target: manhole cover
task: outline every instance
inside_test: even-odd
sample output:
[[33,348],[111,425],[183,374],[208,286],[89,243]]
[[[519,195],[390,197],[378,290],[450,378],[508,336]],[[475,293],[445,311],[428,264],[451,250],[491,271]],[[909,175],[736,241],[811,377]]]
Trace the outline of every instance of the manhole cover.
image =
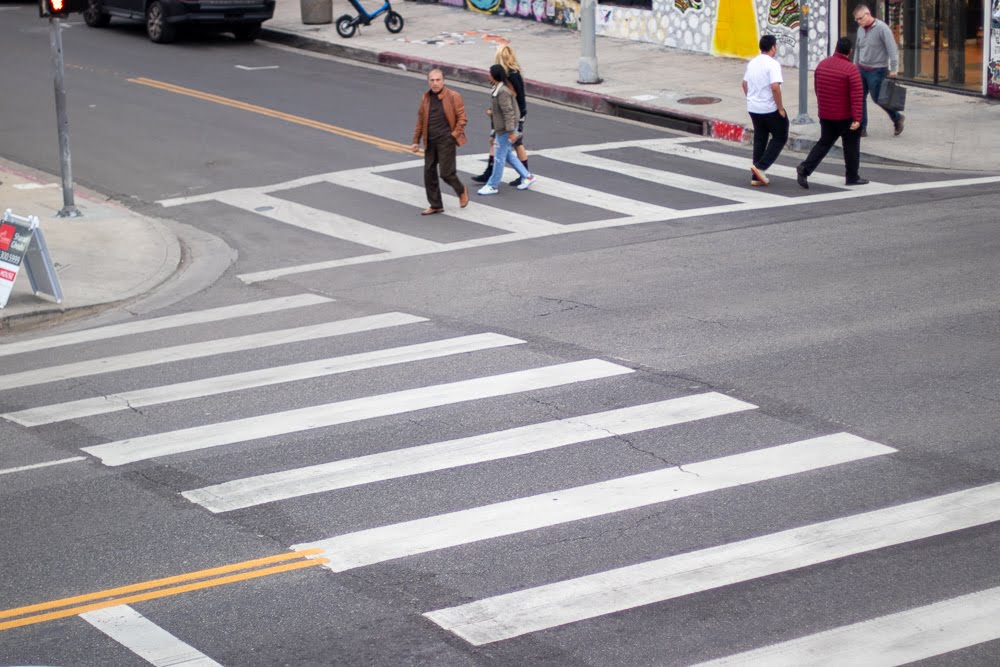
[[678,102],[682,104],[697,105],[706,105],[721,102],[721,98],[706,96],[692,96],[679,99]]

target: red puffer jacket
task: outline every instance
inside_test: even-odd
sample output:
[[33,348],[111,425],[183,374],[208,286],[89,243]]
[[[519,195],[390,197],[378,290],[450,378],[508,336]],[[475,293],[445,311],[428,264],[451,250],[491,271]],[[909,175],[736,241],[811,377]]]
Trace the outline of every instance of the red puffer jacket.
[[862,122],[863,102],[863,87],[859,69],[844,54],[835,53],[822,61],[817,66],[814,80],[818,106],[818,114],[821,119],[832,120],[841,120],[850,119],[858,122]]

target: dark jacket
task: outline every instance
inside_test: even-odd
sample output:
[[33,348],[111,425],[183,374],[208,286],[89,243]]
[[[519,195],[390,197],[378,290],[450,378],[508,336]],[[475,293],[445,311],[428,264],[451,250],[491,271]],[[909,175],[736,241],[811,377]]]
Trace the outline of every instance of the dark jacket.
[[[451,133],[456,142],[457,146],[462,146],[466,143],[465,128],[468,123],[462,96],[458,93],[444,86],[438,97],[441,101],[445,116],[451,129]],[[428,134],[429,108],[431,91],[426,91],[423,96],[418,112],[416,126],[414,131],[412,143],[419,145],[426,140]]]
[[515,70],[507,70],[508,77],[515,90],[515,95],[519,111],[519,117],[523,119],[526,115],[526,102],[525,87],[523,79],[519,71]]
[[816,68],[814,78],[814,87],[817,97],[819,118],[827,120],[850,120],[861,122],[863,111],[863,86],[859,70],[844,54],[835,53],[821,61]]

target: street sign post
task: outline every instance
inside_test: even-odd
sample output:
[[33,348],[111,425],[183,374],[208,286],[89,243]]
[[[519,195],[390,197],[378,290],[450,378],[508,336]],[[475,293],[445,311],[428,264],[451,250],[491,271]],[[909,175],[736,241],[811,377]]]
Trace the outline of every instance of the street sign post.
[[0,310],[6,306],[16,278],[22,265],[25,267],[33,293],[61,303],[63,297],[60,284],[38,218],[34,216],[24,217],[15,215],[8,208],[0,221]]

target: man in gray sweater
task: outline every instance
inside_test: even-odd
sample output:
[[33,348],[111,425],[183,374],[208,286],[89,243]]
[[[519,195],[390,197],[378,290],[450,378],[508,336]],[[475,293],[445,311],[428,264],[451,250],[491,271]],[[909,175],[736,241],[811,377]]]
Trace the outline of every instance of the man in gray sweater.
[[[869,93],[876,104],[883,80],[887,77],[896,79],[898,68],[898,49],[893,35],[888,25],[873,16],[869,7],[863,4],[855,6],[853,14],[858,25],[857,42],[854,52],[854,61],[861,73],[865,97],[865,102],[861,127],[861,136],[867,136],[867,124],[868,120],[867,101]],[[893,122],[895,136],[903,132],[905,120],[903,114],[897,111],[882,107]]]

